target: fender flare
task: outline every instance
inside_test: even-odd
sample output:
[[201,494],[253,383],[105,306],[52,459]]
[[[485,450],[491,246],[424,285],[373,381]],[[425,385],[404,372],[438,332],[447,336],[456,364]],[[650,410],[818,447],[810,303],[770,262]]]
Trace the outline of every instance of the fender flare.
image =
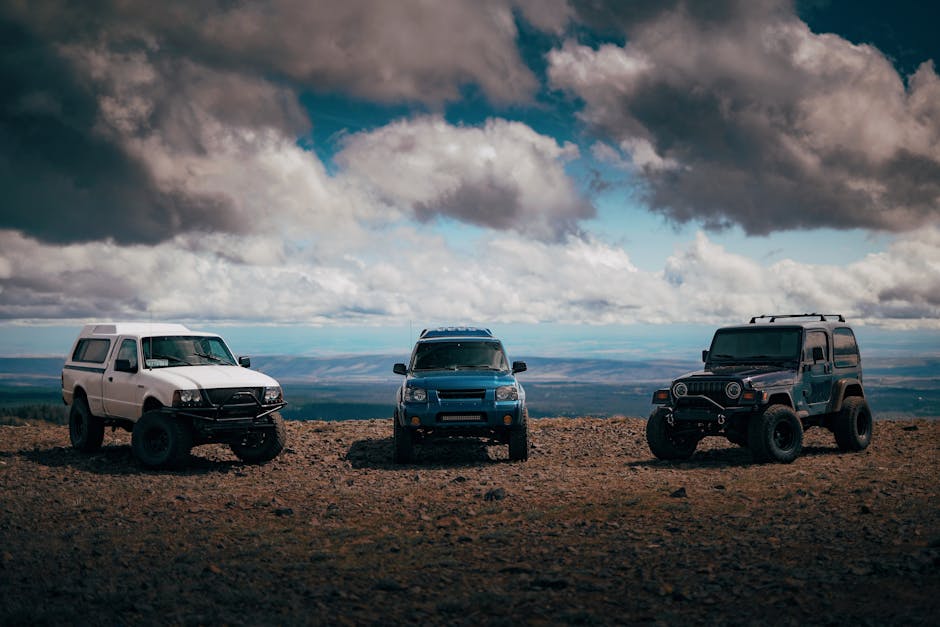
[[[859,379],[852,378],[841,379],[834,383],[831,397],[832,401],[829,409],[830,413],[836,413],[841,411],[843,402],[846,396],[860,396],[864,398],[864,389]],[[848,389],[852,389],[853,394],[845,394]],[[858,393],[854,393],[856,390],[852,388],[857,388]]]

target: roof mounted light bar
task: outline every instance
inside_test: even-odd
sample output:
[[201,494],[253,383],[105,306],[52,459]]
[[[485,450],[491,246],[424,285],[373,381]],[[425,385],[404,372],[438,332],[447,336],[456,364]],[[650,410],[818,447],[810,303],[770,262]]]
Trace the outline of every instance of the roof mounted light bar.
[[489,329],[472,327],[441,327],[433,329],[424,329],[420,335],[420,339],[443,337],[493,337],[492,333]]
[[749,324],[755,324],[758,320],[769,319],[768,322],[772,323],[779,319],[788,318],[818,317],[820,321],[825,322],[829,318],[834,318],[841,322],[845,322],[845,318],[841,314],[802,313],[804,314],[786,314],[766,315],[756,316],[751,318]]

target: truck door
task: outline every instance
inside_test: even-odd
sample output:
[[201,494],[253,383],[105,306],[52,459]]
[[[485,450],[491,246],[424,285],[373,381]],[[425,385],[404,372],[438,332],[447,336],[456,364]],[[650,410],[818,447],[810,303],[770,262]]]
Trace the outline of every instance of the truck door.
[[829,341],[826,332],[821,330],[810,330],[806,332],[801,370],[803,387],[802,396],[807,408],[812,415],[825,412],[831,395],[833,377]]
[[119,348],[115,357],[109,364],[104,374],[103,387],[103,396],[105,415],[135,420],[140,417],[140,409],[143,391],[143,386],[139,384],[139,361],[137,340],[129,338],[121,339]]

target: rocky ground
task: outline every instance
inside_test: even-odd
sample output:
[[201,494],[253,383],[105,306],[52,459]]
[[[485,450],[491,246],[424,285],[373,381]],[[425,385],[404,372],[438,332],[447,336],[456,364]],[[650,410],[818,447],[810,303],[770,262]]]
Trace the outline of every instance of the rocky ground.
[[222,445],[195,448],[189,469],[176,472],[145,472],[133,462],[127,433],[108,433],[102,452],[85,456],[68,448],[67,427],[47,425],[0,427],[0,624],[577,624],[581,623],[937,625],[940,614],[940,422],[877,422],[871,449],[859,454],[839,454],[828,431],[808,431],[805,454],[792,465],[754,465],[746,451],[714,438],[687,463],[654,462],[645,444],[643,419],[545,419],[532,422],[530,461],[508,463],[505,448],[453,443],[420,447],[418,465],[392,466],[391,421],[289,423],[290,449],[273,462],[261,467],[243,465]]

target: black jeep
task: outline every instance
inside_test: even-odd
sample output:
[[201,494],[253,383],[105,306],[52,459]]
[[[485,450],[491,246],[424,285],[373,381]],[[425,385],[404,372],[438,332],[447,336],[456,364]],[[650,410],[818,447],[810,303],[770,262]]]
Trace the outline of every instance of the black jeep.
[[750,450],[755,461],[791,462],[801,454],[804,430],[818,425],[833,432],[838,447],[844,451],[861,451],[869,445],[872,435],[872,415],[864,396],[861,361],[855,335],[841,314],[756,315],[747,325],[724,327],[716,331],[709,350],[703,351],[704,369],[678,377],[668,389],[656,390],[652,404],[658,405],[649,418],[646,430],[647,440],[653,454],[659,459],[687,459],[693,454],[699,441],[706,436],[719,435]]

